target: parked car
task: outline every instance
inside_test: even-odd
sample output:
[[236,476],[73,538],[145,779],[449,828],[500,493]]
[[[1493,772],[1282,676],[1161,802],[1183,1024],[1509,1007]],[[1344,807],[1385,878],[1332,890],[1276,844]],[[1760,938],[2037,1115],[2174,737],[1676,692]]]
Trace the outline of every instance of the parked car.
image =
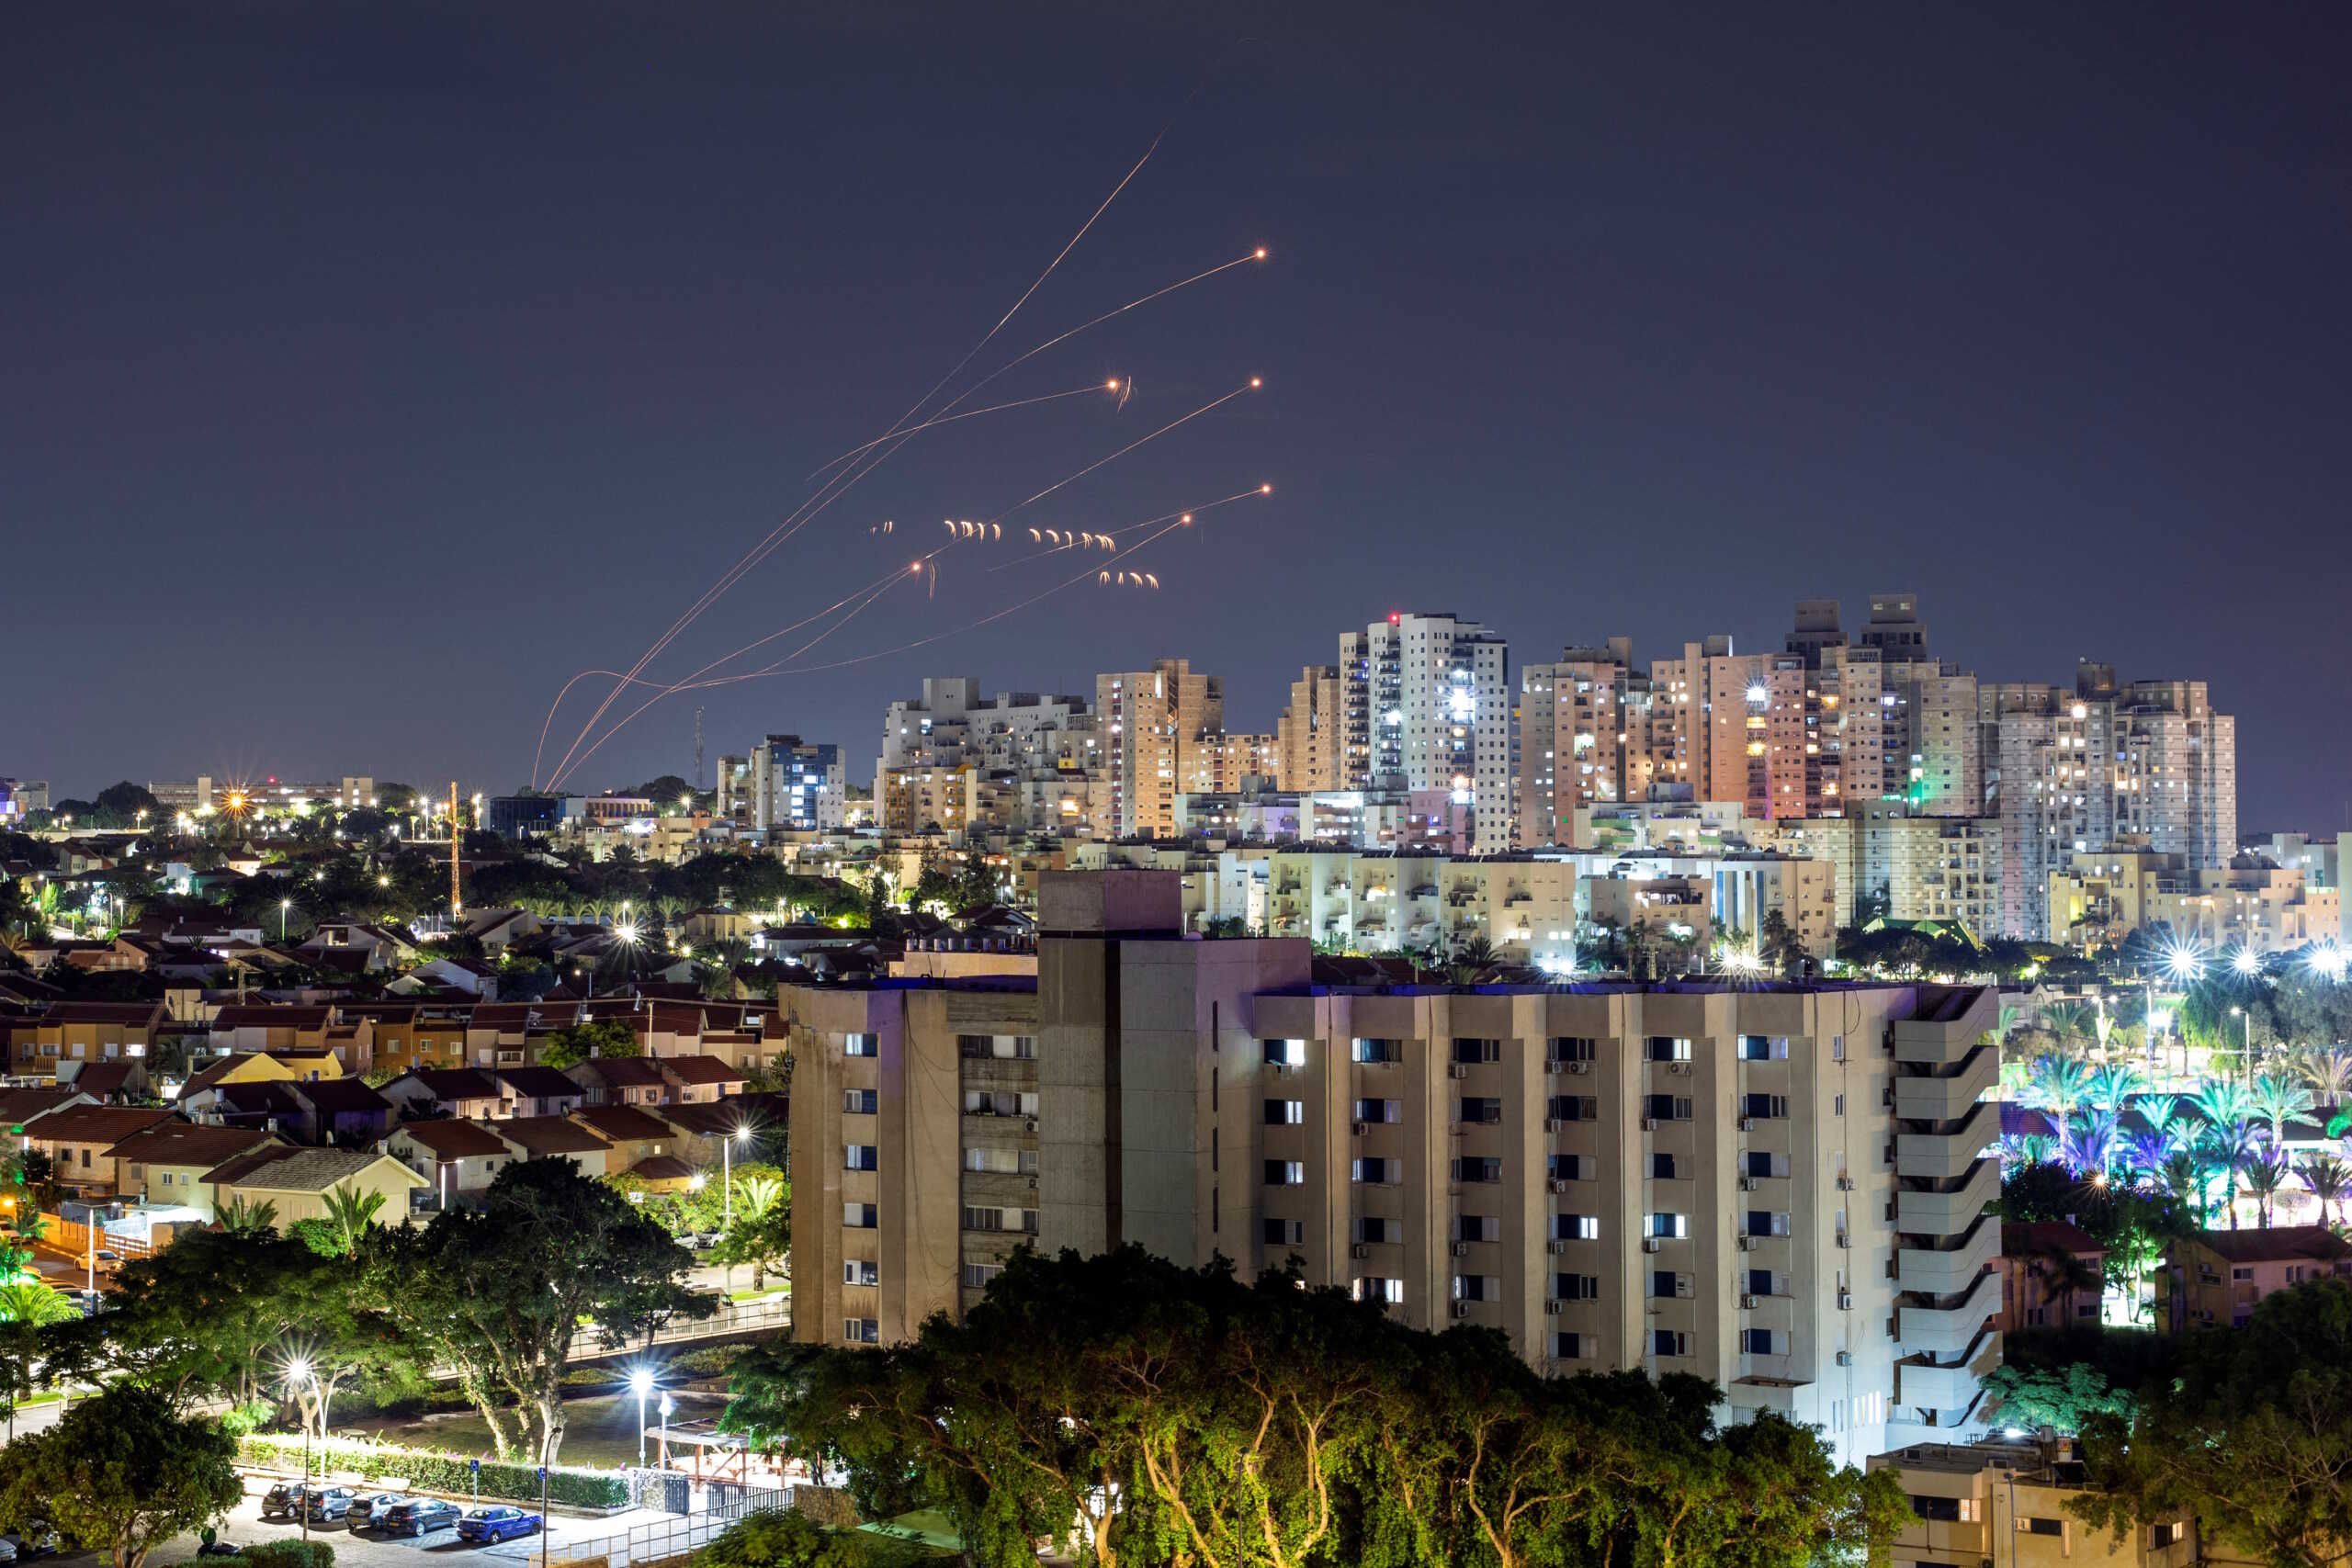
[[281,1483],[272,1486],[266,1495],[261,1507],[261,1517],[282,1517],[289,1520],[298,1518],[304,1503],[306,1489],[301,1483]]
[[101,1248],[95,1253],[93,1262],[97,1269],[107,1270],[119,1269],[122,1265],[124,1260],[119,1253],[113,1250]]
[[45,1521],[36,1519],[28,1521],[19,1529],[9,1530],[0,1536],[0,1540],[12,1548],[19,1561],[53,1555],[62,1548],[57,1530]]
[[537,1533],[541,1527],[541,1516],[525,1512],[515,1506],[481,1506],[469,1512],[458,1521],[458,1529],[460,1540],[493,1543],[515,1537]]
[[332,1486],[311,1490],[306,1500],[306,1511],[310,1519],[314,1522],[345,1517],[356,1496],[355,1492],[349,1487]]
[[395,1506],[409,1499],[401,1494],[384,1492],[356,1496],[348,1506],[345,1517],[348,1527],[356,1530],[380,1524],[384,1516]]
[[455,1504],[435,1498],[405,1498],[394,1504],[380,1516],[380,1529],[387,1535],[422,1536],[459,1523],[460,1511]]
[[0,1539],[0,1565],[10,1564],[17,1562],[17,1555],[14,1545],[4,1539]]

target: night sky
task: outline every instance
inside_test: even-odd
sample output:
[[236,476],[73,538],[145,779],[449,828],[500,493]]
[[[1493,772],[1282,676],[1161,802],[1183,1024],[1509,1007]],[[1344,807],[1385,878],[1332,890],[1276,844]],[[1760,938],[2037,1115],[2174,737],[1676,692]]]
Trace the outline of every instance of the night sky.
[[584,789],[689,771],[698,701],[713,757],[772,730],[839,740],[862,783],[877,749],[883,706],[927,674],[974,674],[985,688],[1091,691],[1091,674],[1159,656],[1223,674],[1234,728],[1268,728],[1300,665],[1396,608],[1450,609],[1505,632],[1516,664],[1630,632],[1642,660],[1729,631],[1744,649],[1778,648],[1799,596],[1838,596],[1850,627],[1872,589],[1917,589],[1936,650],[1992,679],[2070,680],[2077,655],[2112,660],[2125,675],[2203,677],[2239,721],[2241,821],[2249,829],[2345,823],[2352,772],[2352,113],[2346,23],[2335,7],[13,6],[0,41],[0,770],[85,794],[116,778],[348,773],[501,791],[526,784],[548,700],[573,671],[627,663],[806,493],[818,463],[880,434],[989,329],[1166,125],[1159,151],[951,392],[1035,342],[1261,243],[1272,254],[1074,338],[995,381],[976,405],[1135,379],[1124,409],[1106,396],[976,418],[921,434],[742,581],[652,671],[669,678],[824,605],[940,542],[939,518],[987,517],[1257,375],[1262,389],[1006,518],[1021,544],[949,551],[802,657],[845,660],[952,630],[1071,574],[1068,558],[989,572],[1025,548],[1027,525],[1103,529],[1264,482],[1133,563],[1160,575],[1158,594],[1091,583],[909,652],[655,705],[572,779]]

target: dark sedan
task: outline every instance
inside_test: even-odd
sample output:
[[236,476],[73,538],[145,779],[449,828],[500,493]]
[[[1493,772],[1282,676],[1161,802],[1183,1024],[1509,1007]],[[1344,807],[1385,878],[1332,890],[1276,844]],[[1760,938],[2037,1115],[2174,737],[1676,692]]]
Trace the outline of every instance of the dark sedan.
[[456,1505],[440,1499],[411,1498],[396,1503],[381,1514],[379,1528],[387,1535],[421,1536],[458,1524],[460,1512]]

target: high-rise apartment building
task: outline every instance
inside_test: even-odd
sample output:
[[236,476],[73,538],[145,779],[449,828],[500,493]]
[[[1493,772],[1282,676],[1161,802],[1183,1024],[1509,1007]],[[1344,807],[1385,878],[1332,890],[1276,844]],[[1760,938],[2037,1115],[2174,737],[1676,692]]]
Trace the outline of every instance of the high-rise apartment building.
[[1509,849],[1513,841],[1514,729],[1507,642],[1498,633],[1447,615],[1400,614],[1341,637],[1340,667],[1346,727],[1346,757],[1351,787],[1414,790],[1444,789],[1471,810],[1473,846],[1481,852]]
[[833,1344],[902,1340],[932,1312],[962,1313],[1021,1241],[1093,1253],[1132,1241],[1186,1265],[1230,1257],[1246,1273],[1295,1259],[1312,1281],[1348,1287],[1417,1326],[1492,1325],[1540,1369],[1690,1371],[1724,1386],[1733,1418],[1765,1408],[1821,1427],[1841,1461],[1968,1430],[1979,1418],[1978,1377],[2000,1361],[1998,1163],[1985,1153],[1998,1131],[1996,997],[1987,989],[1923,986],[1327,987],[1311,984],[1303,940],[1182,941],[1176,874],[1140,871],[1043,875],[1036,978],[786,988],[780,996],[794,1052],[796,1336]]
[[925,678],[919,700],[892,702],[886,714],[884,737],[876,776],[898,768],[951,768],[962,766],[1029,777],[1094,765],[1092,713],[1086,700],[1078,696],[1027,693],[1001,693],[983,698],[977,681],[969,678]]
[[1225,764],[1223,686],[1219,677],[1193,673],[1186,660],[1162,660],[1148,670],[1098,675],[1094,707],[1096,754],[1111,792],[1110,814],[1117,836],[1170,837],[1175,831],[1175,796],[1180,793],[1210,793],[1221,788]]
[[750,756],[752,826],[759,830],[824,831],[842,827],[847,795],[845,773],[838,745],[805,742],[797,735],[771,735],[752,749]]
[[1306,666],[1299,680],[1291,684],[1289,699],[1277,721],[1274,777],[1279,789],[1316,793],[1348,788],[1351,776],[1347,760],[1345,699],[1339,665]]
[[2002,831],[2002,935],[2050,941],[2048,896],[2052,873],[2068,870],[2076,853],[2128,846],[2181,857],[2189,868],[2226,866],[2236,852],[2234,719],[2211,710],[2205,682],[2156,681],[2118,685],[2111,666],[2084,662],[2072,691],[2048,684],[2004,683],[1984,686],[1980,694],[1980,720],[1994,763],[1988,786]]

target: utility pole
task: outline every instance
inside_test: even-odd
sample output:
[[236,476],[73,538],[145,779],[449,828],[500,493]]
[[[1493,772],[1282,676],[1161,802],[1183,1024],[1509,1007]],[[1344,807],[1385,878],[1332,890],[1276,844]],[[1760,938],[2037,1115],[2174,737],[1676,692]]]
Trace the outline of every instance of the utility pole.
[[462,903],[460,888],[459,855],[460,835],[458,822],[458,797],[457,782],[451,781],[449,787],[450,858],[449,860],[450,902],[453,934],[456,923],[462,913]]

